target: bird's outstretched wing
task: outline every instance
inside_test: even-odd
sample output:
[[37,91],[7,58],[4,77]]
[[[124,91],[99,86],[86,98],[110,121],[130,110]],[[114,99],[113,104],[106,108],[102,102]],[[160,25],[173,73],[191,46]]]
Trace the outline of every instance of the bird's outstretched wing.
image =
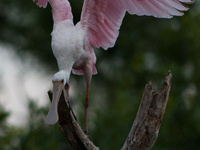
[[105,49],[109,48],[114,46],[116,39],[118,35],[118,31],[121,25],[124,15],[127,10],[130,14],[143,15],[152,16],[160,18],[170,18],[173,16],[180,16],[184,15],[182,11],[187,11],[188,7],[183,5],[182,3],[192,3],[194,0],[85,0],[84,3],[82,12],[81,17],[81,23],[84,28],[87,28],[87,38],[86,40],[87,44],[93,45],[96,47],[101,47]]
[[188,3],[188,4],[193,2],[193,0],[125,0],[121,0],[124,7],[130,14],[142,15],[153,16],[159,18],[171,18],[174,16],[182,16],[183,14],[182,10],[183,11],[187,11],[188,9],[188,7],[180,3],[180,2],[184,3]]
[[47,4],[48,4],[48,0],[33,0],[33,2],[34,2],[40,7],[46,8]]

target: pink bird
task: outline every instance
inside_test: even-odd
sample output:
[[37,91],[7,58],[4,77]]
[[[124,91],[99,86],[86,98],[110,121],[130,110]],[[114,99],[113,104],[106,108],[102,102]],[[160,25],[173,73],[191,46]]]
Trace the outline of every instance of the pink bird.
[[126,12],[126,11],[131,14],[152,16],[159,18],[171,18],[174,16],[180,16],[184,15],[182,11],[187,11],[188,7],[185,6],[181,3],[186,3],[188,4],[193,2],[193,0],[84,0],[83,8],[82,10],[80,22],[78,22],[75,26],[73,22],[73,17],[70,4],[67,0],[32,0],[40,7],[46,7],[48,2],[49,2],[52,8],[53,19],[54,21],[52,36],[52,49],[58,63],[59,71],[54,75],[52,80],[53,84],[53,96],[52,105],[48,114],[45,121],[47,125],[51,125],[55,124],[58,120],[57,106],[63,87],[66,87],[66,91],[68,95],[68,83],[70,76],[71,72],[80,75],[84,75],[86,82],[86,97],[84,105],[85,105],[85,124],[84,131],[88,132],[87,131],[87,113],[89,94],[89,87],[93,74],[98,74],[95,65],[96,61],[96,57],[92,45],[98,48],[101,47],[106,50],[107,49],[114,46],[117,37],[118,37],[121,24]]

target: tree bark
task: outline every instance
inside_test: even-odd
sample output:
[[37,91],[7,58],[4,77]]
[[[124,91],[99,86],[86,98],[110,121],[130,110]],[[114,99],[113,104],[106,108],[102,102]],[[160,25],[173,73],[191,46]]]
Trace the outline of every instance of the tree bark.
[[153,146],[158,136],[158,134],[161,123],[165,110],[168,99],[169,93],[170,91],[172,74],[169,71],[166,76],[162,87],[160,91],[152,91],[152,86],[151,82],[147,83],[144,91],[140,106],[137,113],[136,117],[134,121],[130,132],[121,150],[150,150]]
[[[62,93],[59,101],[58,108],[59,122],[59,126],[62,132],[74,150],[99,150],[91,141],[90,137],[83,132],[81,128],[78,124],[75,116],[69,104],[65,98],[63,92]],[[51,101],[52,101],[52,92],[48,90],[48,94]]]
[[[153,146],[158,136],[158,134],[161,123],[165,110],[168,99],[171,83],[172,74],[169,71],[166,76],[162,87],[160,91],[153,91],[151,82],[146,84],[141,103],[131,129],[127,138],[121,150],[150,150]],[[61,130],[73,149],[76,150],[98,150],[99,148],[94,145],[89,136],[84,133],[78,124],[75,116],[69,104],[66,100],[63,93],[62,94],[59,101],[58,107],[59,121],[59,125]],[[50,90],[48,93],[50,100],[52,100],[52,93]]]

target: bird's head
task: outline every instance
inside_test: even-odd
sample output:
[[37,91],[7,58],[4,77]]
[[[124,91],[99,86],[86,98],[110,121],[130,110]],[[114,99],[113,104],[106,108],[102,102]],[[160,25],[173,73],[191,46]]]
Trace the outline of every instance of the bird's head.
[[58,121],[59,117],[58,119],[58,114],[57,110],[58,104],[62,91],[62,90],[66,83],[68,83],[69,79],[69,75],[67,71],[62,70],[58,72],[54,75],[52,80],[53,84],[53,92],[52,105],[46,118],[45,121],[46,124],[51,125],[55,124]]
[[69,76],[67,72],[67,71],[62,70],[60,71],[55,74],[54,75],[52,80],[53,84],[57,83],[61,83],[58,85],[63,85],[64,88],[64,86],[69,80]]

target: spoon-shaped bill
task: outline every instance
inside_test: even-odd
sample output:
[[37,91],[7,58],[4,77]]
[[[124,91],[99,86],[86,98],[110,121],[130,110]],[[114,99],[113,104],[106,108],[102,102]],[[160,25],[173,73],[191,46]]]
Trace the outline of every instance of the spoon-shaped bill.
[[58,120],[59,119],[58,114],[57,107],[58,109],[58,103],[62,92],[63,86],[63,82],[54,81],[53,84],[53,95],[52,104],[47,116],[45,120],[45,123],[48,125],[54,125]]

